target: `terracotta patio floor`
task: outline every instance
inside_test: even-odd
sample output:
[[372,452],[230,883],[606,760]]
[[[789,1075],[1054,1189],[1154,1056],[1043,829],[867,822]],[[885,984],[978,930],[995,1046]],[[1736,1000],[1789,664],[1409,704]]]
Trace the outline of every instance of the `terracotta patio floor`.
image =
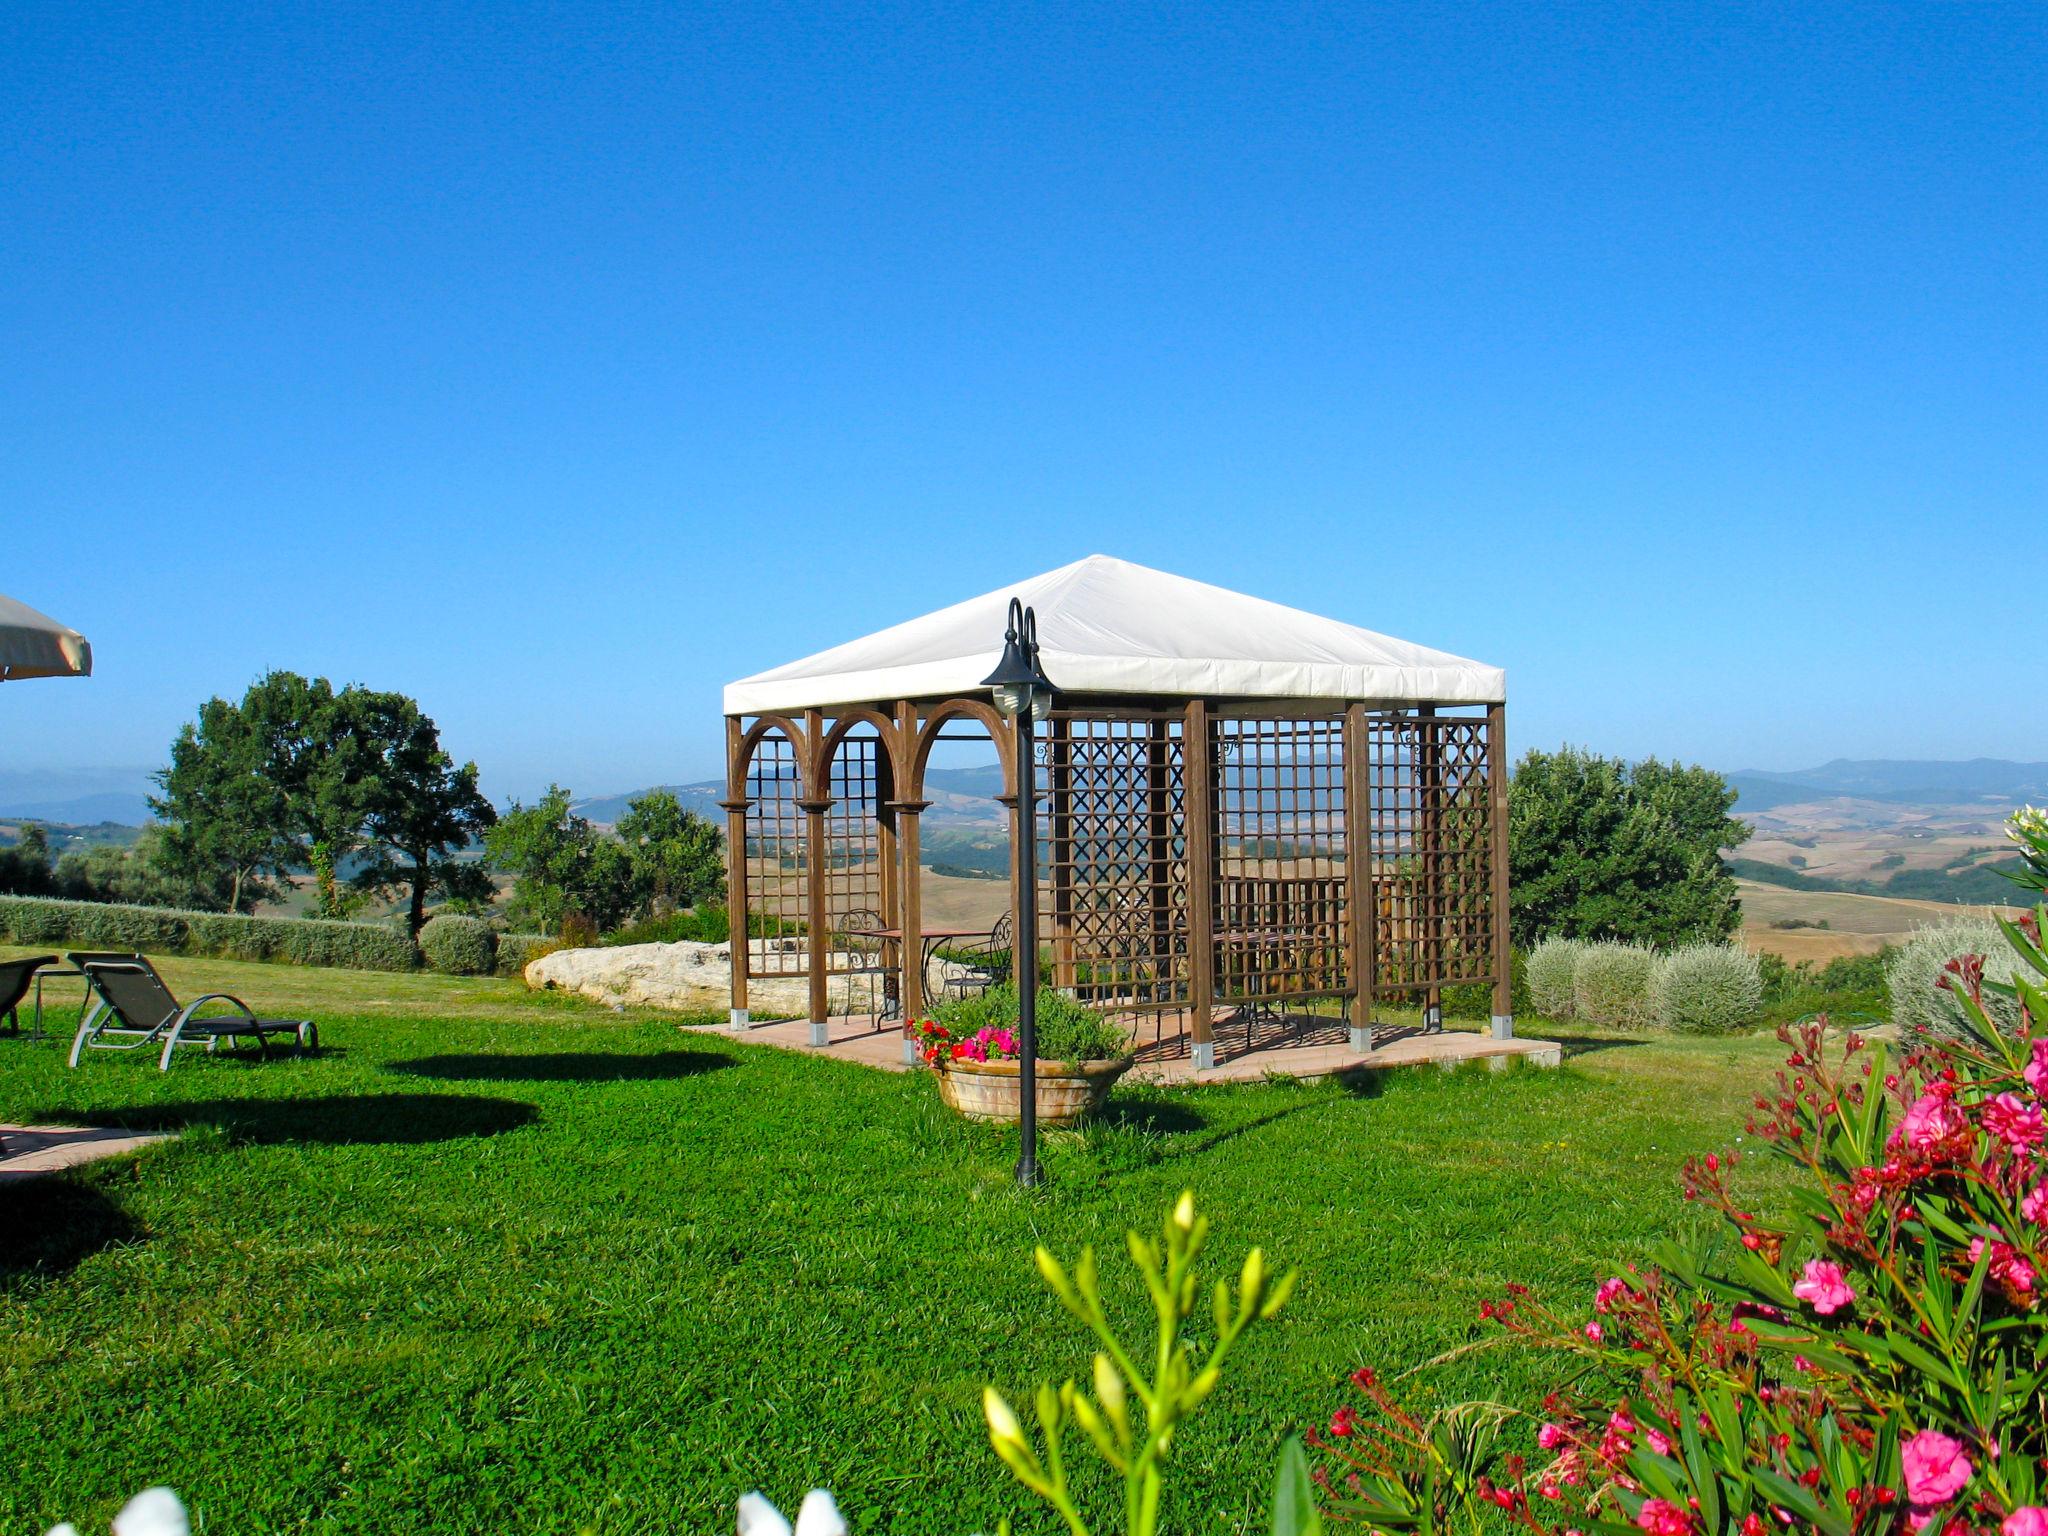
[[0,1124],[0,1183],[41,1176],[131,1151],[169,1138],[163,1133],[140,1134],[114,1129],[45,1125]]
[[[1271,1074],[1306,1079],[1430,1064],[1447,1069],[1479,1060],[1500,1069],[1517,1060],[1541,1068],[1561,1065],[1562,1047],[1555,1042],[1520,1038],[1498,1041],[1489,1034],[1451,1030],[1426,1033],[1411,1027],[1379,1027],[1372,1052],[1352,1052],[1344,1027],[1329,1019],[1309,1016],[1258,1022],[1248,1049],[1245,1023],[1227,1010],[1218,1010],[1215,1027],[1216,1065],[1198,1073],[1189,1054],[1183,1016],[1164,1016],[1157,1039],[1149,1020],[1141,1026],[1134,1078],[1166,1083],[1209,1083],[1258,1080]],[[864,1014],[831,1018],[825,1047],[811,1046],[807,1020],[754,1024],[733,1038],[893,1071],[908,1071],[900,1027]]]

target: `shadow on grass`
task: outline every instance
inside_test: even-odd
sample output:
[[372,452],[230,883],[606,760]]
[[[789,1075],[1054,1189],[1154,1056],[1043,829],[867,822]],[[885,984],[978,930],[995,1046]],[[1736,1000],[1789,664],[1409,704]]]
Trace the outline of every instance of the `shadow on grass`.
[[1126,1099],[1113,1097],[1091,1116],[1093,1123],[1115,1130],[1136,1132],[1152,1135],[1186,1134],[1204,1129],[1208,1122],[1200,1113],[1185,1104],[1157,1099]]
[[1597,1035],[1581,1034],[1546,1026],[1539,1038],[1559,1043],[1566,1058],[1595,1054],[1611,1050],[1635,1048],[1653,1043],[1647,1038],[1610,1035]]
[[217,1126],[232,1141],[251,1144],[299,1143],[332,1145],[419,1144],[498,1134],[537,1121],[537,1107],[520,1101],[473,1095],[417,1093],[390,1093],[279,1099],[232,1099],[154,1104],[92,1112],[83,1118],[93,1125],[150,1130],[176,1130],[199,1125]]
[[602,1082],[677,1079],[732,1067],[735,1063],[732,1057],[707,1051],[675,1050],[646,1054],[575,1052],[511,1054],[444,1054],[386,1064],[385,1071],[442,1079],[505,1082]]
[[62,1276],[99,1251],[138,1240],[144,1234],[124,1210],[97,1188],[60,1177],[46,1177],[0,1183],[0,1281],[30,1276]]

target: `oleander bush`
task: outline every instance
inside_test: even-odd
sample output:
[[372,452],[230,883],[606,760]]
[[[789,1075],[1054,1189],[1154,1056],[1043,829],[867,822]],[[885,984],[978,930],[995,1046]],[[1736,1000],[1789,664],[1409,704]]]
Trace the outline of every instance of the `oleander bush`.
[[428,965],[435,970],[448,975],[477,976],[492,974],[495,966],[497,939],[488,924],[476,918],[452,913],[441,913],[429,919],[422,927],[419,937],[420,949]]
[[1612,941],[1586,944],[1573,969],[1573,1016],[1588,1023],[1629,1030],[1648,1029],[1655,1021],[1651,1000],[1651,981],[1657,958],[1648,946]]
[[1729,1034],[1753,1029],[1761,1019],[1764,994],[1762,971],[1756,956],[1739,946],[1724,944],[1687,945],[1657,959],[1651,980],[1651,1012],[1658,1027],[1682,1033]]
[[402,930],[384,924],[255,917],[103,903],[0,896],[0,937],[12,943],[77,949],[170,953],[400,973],[418,968],[418,953]]
[[1578,960],[1588,947],[1586,941],[1554,936],[1541,940],[1529,953],[1527,964],[1527,986],[1534,1011],[1539,1016],[1558,1021],[1569,1021],[1575,1016],[1575,977]]
[[[1938,986],[1946,965],[1959,955],[1976,954],[1985,957],[1984,975],[1992,982],[2008,985],[2021,970],[2020,960],[1993,919],[1966,918],[1923,929],[1913,935],[1893,956],[1885,976],[1893,1021],[1910,1034],[1923,1030],[1946,1041],[1965,1037],[1965,1015],[1953,992]],[[1992,1018],[2008,1030],[2016,1025],[2020,1009],[2011,997],[1992,993],[1987,1002]]]

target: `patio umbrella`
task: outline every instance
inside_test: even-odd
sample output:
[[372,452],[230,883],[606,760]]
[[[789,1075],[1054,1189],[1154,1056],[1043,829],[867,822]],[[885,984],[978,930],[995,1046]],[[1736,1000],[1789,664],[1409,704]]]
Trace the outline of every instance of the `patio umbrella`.
[[91,645],[82,635],[18,601],[0,594],[0,679],[9,680],[37,677],[90,676],[92,668]]

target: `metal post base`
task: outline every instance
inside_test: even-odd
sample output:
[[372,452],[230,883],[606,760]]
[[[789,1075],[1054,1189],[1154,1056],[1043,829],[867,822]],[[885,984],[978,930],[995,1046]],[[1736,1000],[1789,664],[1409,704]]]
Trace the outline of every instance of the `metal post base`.
[[902,1058],[905,1065],[916,1065],[919,1059],[916,1042],[907,1034],[902,1037]]
[[1493,1015],[1491,1021],[1493,1039],[1506,1040],[1514,1038],[1514,1026],[1513,1015]]
[[1433,1004],[1426,1007],[1424,1014],[1423,1025],[1424,1033],[1431,1033],[1440,1032],[1442,1028],[1442,1015],[1440,1005]]
[[1356,1053],[1363,1054],[1371,1052],[1374,1048],[1374,1034],[1372,1026],[1352,1026],[1349,1031],[1350,1049]]
[[745,1008],[732,1008],[729,1013],[729,1028],[732,1032],[739,1033],[744,1032],[750,1028],[749,1010]]
[[827,1022],[822,1020],[811,1020],[809,1024],[809,1044],[813,1047],[825,1047],[828,1043],[829,1026]]
[[1191,1042],[1191,1051],[1194,1070],[1198,1072],[1213,1070],[1215,1063],[1215,1049],[1213,1041]]

